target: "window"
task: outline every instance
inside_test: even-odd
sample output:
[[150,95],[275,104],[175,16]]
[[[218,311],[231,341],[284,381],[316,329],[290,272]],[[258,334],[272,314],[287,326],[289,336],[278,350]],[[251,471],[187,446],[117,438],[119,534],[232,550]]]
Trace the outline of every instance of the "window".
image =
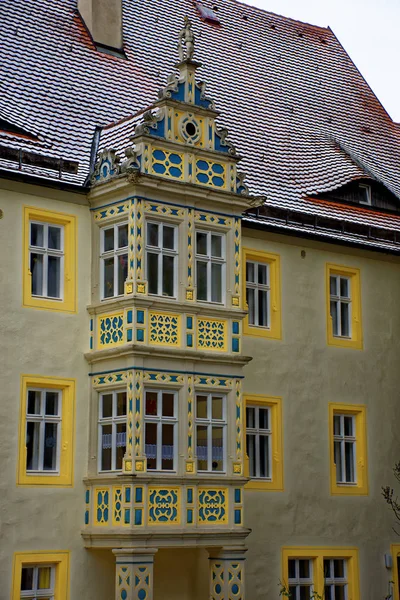
[[100,394],[99,399],[99,471],[113,471],[122,470],[123,457],[124,457],[126,450],[127,404],[127,392],[122,391],[112,391]]
[[360,196],[360,201],[359,199],[360,204],[368,205],[371,206],[372,204],[372,199],[371,186],[367,184],[359,184]]
[[282,422],[281,399],[273,397],[266,397],[255,395],[245,395],[246,411],[246,465],[245,474],[252,479],[246,484],[246,489],[278,491],[283,491],[283,462],[282,439]]
[[72,486],[73,474],[73,438],[75,394],[75,381],[51,377],[31,376],[22,376],[21,395],[20,442],[18,470],[18,485]]
[[331,486],[331,494],[349,494],[364,495],[368,494],[366,436],[366,408],[361,405],[329,404],[330,418]]
[[393,563],[393,600],[400,600],[400,544],[395,544],[391,546],[391,552]]
[[128,272],[128,223],[118,223],[101,229],[101,296],[103,300],[112,297],[124,295],[124,287]]
[[146,229],[146,263],[148,287],[149,294],[171,297],[176,296],[177,258],[177,232],[178,230],[176,226],[153,222],[147,222]]
[[197,300],[210,302],[221,303],[225,302],[225,235],[212,232],[196,231],[196,272]]
[[288,578],[289,590],[291,600],[310,600],[313,592],[312,560],[306,559],[291,559],[288,560]]
[[31,207],[24,207],[24,260],[23,305],[29,307],[70,312],[76,312],[76,218],[70,215],[38,209]]
[[69,552],[55,552],[19,553],[14,554],[14,568],[13,581],[12,600],[68,600],[69,596]]
[[145,454],[147,458],[147,471],[176,471],[177,437],[177,392],[157,390],[145,390]]
[[221,472],[225,470],[226,427],[226,398],[224,395],[199,393],[196,396],[196,436],[197,470],[200,472]]
[[356,269],[328,264],[327,267],[327,292],[328,310],[327,308],[328,321],[327,325],[328,331],[328,344],[333,345],[358,349],[362,349],[361,305],[360,284],[360,271]]
[[281,339],[280,272],[280,259],[279,255],[244,248],[243,262],[246,266],[246,276],[243,284],[248,310],[248,314],[244,322],[244,335],[267,337],[274,339]]
[[315,592],[326,600],[360,600],[358,557],[358,551],[354,548],[291,547],[290,547],[282,549],[283,584],[288,588],[293,600],[307,600],[312,598]]

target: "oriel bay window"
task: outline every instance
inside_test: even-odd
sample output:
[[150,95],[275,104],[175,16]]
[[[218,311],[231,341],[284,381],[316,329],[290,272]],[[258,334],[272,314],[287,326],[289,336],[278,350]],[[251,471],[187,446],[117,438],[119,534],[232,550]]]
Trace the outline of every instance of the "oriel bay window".
[[62,300],[63,296],[64,262],[64,226],[49,223],[30,221],[29,254],[29,259],[31,278],[31,292],[33,296]]
[[196,398],[196,438],[197,470],[200,472],[221,472],[225,470],[226,452],[226,429],[227,425],[226,406],[226,396],[218,394],[197,393]]
[[146,269],[149,294],[171,297],[176,296],[177,261],[178,228],[173,225],[155,222],[147,222],[146,227]]
[[358,349],[362,349],[361,298],[360,273],[359,269],[351,268],[339,265],[327,264],[326,269],[327,322],[327,337],[329,345],[333,345]]
[[147,471],[176,471],[177,465],[177,393],[173,391],[157,390],[145,390],[145,416],[144,420],[145,438],[145,454],[147,458]]
[[126,451],[127,404],[127,392],[122,391],[110,391],[99,395],[99,403],[99,471],[117,471],[122,469],[123,458]]
[[123,295],[124,293],[124,286],[128,271],[128,223],[120,223],[111,226],[102,228],[100,244],[101,248],[101,295],[102,299]]
[[225,235],[208,231],[196,231],[196,272],[197,300],[211,302],[220,303],[224,303],[225,275],[225,263],[226,259],[225,242]]
[[27,393],[26,414],[26,471],[29,473],[58,473],[59,469],[62,399],[62,394],[60,390],[50,389],[28,389]]

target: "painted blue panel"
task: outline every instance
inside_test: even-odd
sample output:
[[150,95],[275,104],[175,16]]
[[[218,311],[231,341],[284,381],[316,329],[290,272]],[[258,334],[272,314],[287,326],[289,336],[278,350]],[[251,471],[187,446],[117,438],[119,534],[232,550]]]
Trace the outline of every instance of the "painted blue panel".
[[236,488],[234,492],[235,503],[241,503],[241,490],[240,488]]
[[139,487],[138,486],[135,490],[135,502],[137,503],[141,503],[143,500],[143,488]]
[[169,157],[170,164],[171,163],[175,165],[179,165],[182,163],[182,159],[178,154],[172,153],[171,153]]
[[241,511],[240,509],[236,509],[234,512],[234,520],[235,524],[241,524]]
[[129,524],[130,522],[130,509],[125,509],[124,520],[125,524]]
[[135,509],[135,525],[141,525],[142,523],[142,509]]
[[88,525],[89,523],[89,512],[87,509],[85,512],[85,525]]
[[165,137],[165,119],[164,117],[161,121],[157,122],[157,126],[155,130],[151,127],[149,128],[150,134],[159,137]]
[[229,146],[227,145],[222,145],[220,136],[216,133],[215,136],[215,143],[214,147],[216,151],[227,153],[229,152]]
[[224,173],[224,167],[220,164],[216,163],[212,165],[212,169],[213,173],[214,173],[219,175]]
[[128,329],[130,330],[127,330],[127,340],[128,342],[132,342],[132,329]]
[[127,487],[125,490],[125,502],[128,503],[131,501],[131,488]]
[[136,336],[138,342],[144,342],[144,330],[142,329],[137,329]]
[[195,89],[195,104],[199,106],[201,106],[205,108],[210,108],[211,106],[211,101],[207,99],[203,98],[201,98],[201,91],[196,84]]
[[233,338],[232,341],[232,352],[239,352],[239,339],[237,338]]
[[140,324],[144,324],[144,311],[137,310],[137,323]]
[[187,334],[187,345],[188,347],[192,347],[193,345],[193,335],[191,334]]
[[185,98],[185,85],[184,83],[180,83],[178,86],[178,90],[176,91],[171,92],[171,98],[179,101],[184,102]]
[[182,170],[176,167],[170,167],[169,172],[172,177],[178,178],[182,176]]
[[90,350],[94,349],[93,348],[93,339],[91,336],[90,341]]
[[85,500],[86,504],[89,504],[90,500],[90,490],[86,490],[85,496]]
[[132,310],[128,310],[130,311],[127,311],[127,323],[130,324],[132,323]]
[[193,329],[193,317],[187,317],[186,324],[187,329],[189,329],[189,330]]
[[166,170],[166,168],[163,164],[159,163],[154,163],[153,168],[154,171],[158,174],[164,174]]
[[192,504],[193,502],[193,489],[189,488],[191,489],[187,489],[187,502],[188,504]]
[[232,330],[233,334],[239,334],[239,322],[235,321],[233,321],[232,326]]
[[203,160],[198,160],[196,164],[197,168],[201,170],[206,171],[209,169],[209,166],[207,162]]
[[200,183],[204,184],[207,184],[208,182],[208,176],[204,173],[200,173],[197,175],[197,179]]
[[215,176],[213,177],[212,178],[212,183],[217,187],[222,187],[224,185],[224,181],[221,177],[217,177]]
[[187,522],[188,524],[192,524],[193,522],[193,511],[192,509],[188,509],[187,512]]
[[153,151],[153,156],[155,160],[159,161],[163,161],[167,158],[166,157],[165,153],[161,150],[158,149]]
[[92,333],[93,329],[93,319],[90,319],[90,330]]

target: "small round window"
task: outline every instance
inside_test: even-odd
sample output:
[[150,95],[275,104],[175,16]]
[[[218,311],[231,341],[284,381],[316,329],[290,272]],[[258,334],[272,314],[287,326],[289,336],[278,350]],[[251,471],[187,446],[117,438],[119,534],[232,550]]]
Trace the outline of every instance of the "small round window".
[[184,140],[190,143],[195,143],[199,141],[201,133],[199,123],[190,115],[186,116],[182,119],[180,128],[182,137],[184,138]]

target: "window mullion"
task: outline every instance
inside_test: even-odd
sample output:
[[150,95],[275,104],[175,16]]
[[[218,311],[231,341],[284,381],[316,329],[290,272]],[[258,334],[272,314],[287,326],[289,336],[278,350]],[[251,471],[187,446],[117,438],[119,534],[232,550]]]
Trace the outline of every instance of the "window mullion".
[[158,263],[158,280],[157,285],[158,295],[163,295],[163,288],[162,290],[163,284],[163,262],[162,257],[163,259],[163,253],[162,248],[160,248],[158,254],[158,259],[157,257]]
[[255,452],[256,456],[255,457],[256,477],[258,478],[261,476],[260,471],[261,473],[260,456],[260,435],[258,432],[255,437]]

